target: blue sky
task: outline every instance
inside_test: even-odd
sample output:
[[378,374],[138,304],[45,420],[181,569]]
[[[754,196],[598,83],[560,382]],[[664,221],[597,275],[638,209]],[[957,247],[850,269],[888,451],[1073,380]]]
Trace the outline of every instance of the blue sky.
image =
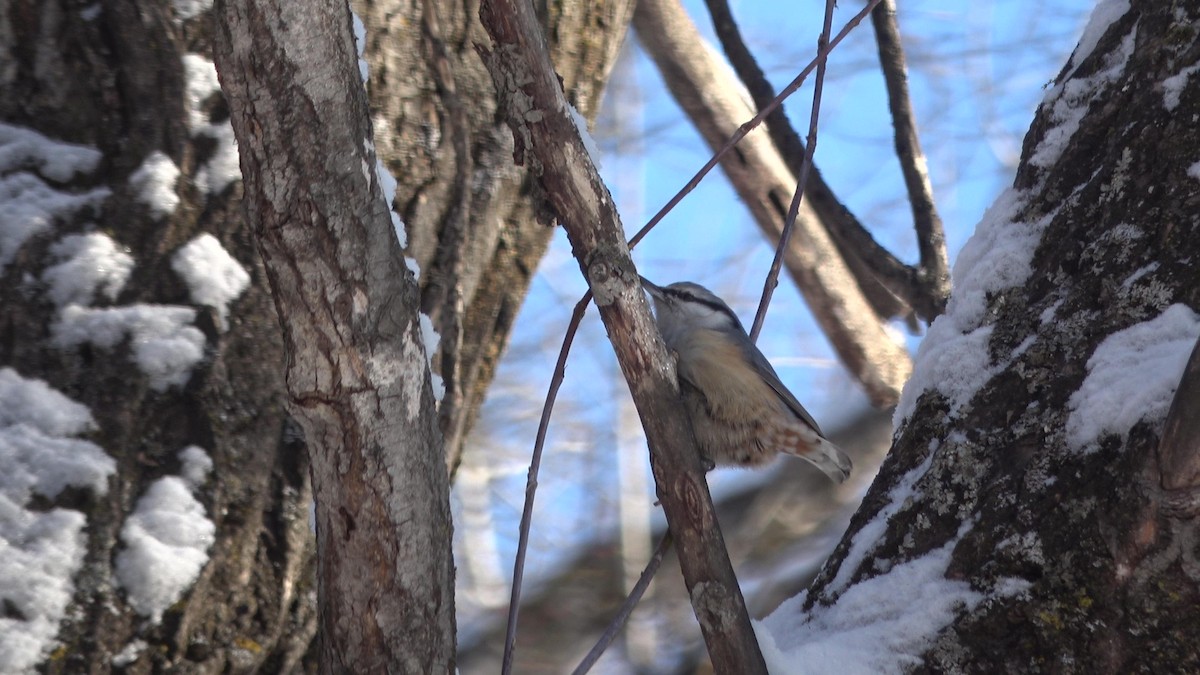
[[[952,259],[993,199],[1011,183],[1023,137],[1044,91],[1072,50],[1093,3],[1075,0],[1050,6],[1027,0],[901,2],[899,20],[909,58],[911,92]],[[628,397],[595,310],[589,311],[573,352],[551,430],[541,477],[528,575],[551,568],[577,542],[614,522],[618,497],[616,462],[617,397]],[[561,229],[533,284],[482,417],[482,426],[463,463],[489,473],[491,517],[498,530],[494,541],[502,573],[508,576],[537,418],[571,308],[586,289]],[[879,240],[905,261],[913,262],[916,250],[909,209],[892,146],[891,127],[869,21],[862,24],[831,57],[823,102],[816,162],[828,183]],[[630,234],[636,231],[711,155],[665,90],[652,64],[635,50],[614,74],[595,136],[605,153],[602,170]],[[661,283],[692,279],[720,293],[749,325],[773,253],[719,170],[712,173],[639,247],[633,256],[643,274]],[[825,429],[835,429],[867,404],[855,383],[846,375],[786,276],[777,291],[759,343],[784,380]],[[752,50],[777,87],[788,81],[812,58],[824,2],[769,3],[740,0],[731,7]],[[796,129],[806,130],[811,91],[807,86],[791,98],[787,109]],[[684,4],[703,33],[712,36],[703,1],[687,0]],[[835,32],[862,5],[844,0],[834,17]],[[714,482],[728,481],[730,472],[716,472]],[[605,134],[616,126],[624,131],[619,137]]]

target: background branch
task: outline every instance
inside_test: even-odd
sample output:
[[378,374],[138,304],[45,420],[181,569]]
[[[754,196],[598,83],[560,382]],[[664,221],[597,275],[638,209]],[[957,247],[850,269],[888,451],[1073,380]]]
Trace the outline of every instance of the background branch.
[[752,341],[756,341],[761,329],[775,289],[778,284],[778,277],[783,261],[783,256],[795,227],[796,220],[810,174],[817,141],[817,134],[820,108],[828,57],[829,37],[831,32],[832,16],[835,5],[834,0],[826,0],[822,31],[818,39],[817,65],[811,109],[807,145],[798,175],[797,184],[784,221],[783,227],[773,260],[764,283],[764,288],[749,335]]
[[[812,208],[802,203],[798,212],[796,238],[786,249],[785,264],[821,327],[850,373],[862,384],[873,404],[880,406],[894,405],[912,366],[907,352],[887,333]],[[634,26],[670,90],[711,148],[721,148],[744,120],[754,115],[739,95],[736,81],[715,55],[704,47],[703,39],[676,0],[642,0],[634,13]],[[737,153],[727,156],[720,164],[761,228],[777,242],[786,210],[798,182],[765,134],[750,134],[738,144]]]
[[[805,191],[810,206],[820,221],[834,235],[834,241],[867,299],[880,317],[886,319],[911,313],[912,302],[907,298],[915,289],[915,271],[878,244],[853,213],[837,198],[832,189],[824,180],[818,166],[812,163]],[[716,34],[731,65],[758,110],[764,110],[776,96],[776,92],[745,43],[726,0],[705,0]],[[805,155],[804,143],[790,122],[782,107],[776,107],[766,118],[767,130],[771,140],[791,171],[799,176]],[[850,231],[858,233],[853,239],[837,234]]]
[[[907,88],[903,52],[899,40],[893,2],[888,21],[895,40],[888,40],[888,56],[884,58],[882,42],[880,48],[894,117],[898,108],[903,116],[896,127],[912,130],[903,136],[914,141],[900,148],[900,135],[897,131],[897,150],[911,194],[919,194],[913,200],[916,229],[923,256],[928,252],[929,265],[923,257],[920,268],[907,265],[878,243],[870,232],[837,197],[814,163],[805,191],[811,207],[830,234],[865,295],[882,318],[890,318],[913,310],[928,323],[942,311],[948,291],[948,278],[945,249],[940,220],[933,205],[931,189],[921,190],[920,185],[928,186],[928,177],[919,148]],[[774,89],[744,42],[726,0],[706,0],[715,31],[730,64],[760,110],[774,98]],[[781,109],[776,109],[767,119],[767,127],[772,141],[793,173],[799,174],[805,153],[803,142]],[[884,4],[878,4],[871,14],[877,22]],[[899,66],[898,86],[894,81],[897,62]],[[909,150],[917,147],[916,160]]]
[[921,148],[908,88],[907,67],[896,17],[896,0],[882,0],[872,12],[871,18],[874,29],[895,132],[894,137],[896,152],[903,174],[913,215],[920,257],[918,280],[920,292],[913,305],[923,317],[929,322],[944,310],[950,287],[948,263],[943,226],[934,201],[926,160]]

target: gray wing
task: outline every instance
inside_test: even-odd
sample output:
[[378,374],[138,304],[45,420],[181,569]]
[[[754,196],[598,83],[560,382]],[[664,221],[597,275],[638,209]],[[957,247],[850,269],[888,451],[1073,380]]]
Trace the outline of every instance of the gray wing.
[[775,392],[780,398],[800,419],[813,428],[819,435],[824,436],[817,423],[781,381],[773,368],[767,359],[755,345],[747,340],[743,349],[748,360],[753,363],[762,375],[764,380]]

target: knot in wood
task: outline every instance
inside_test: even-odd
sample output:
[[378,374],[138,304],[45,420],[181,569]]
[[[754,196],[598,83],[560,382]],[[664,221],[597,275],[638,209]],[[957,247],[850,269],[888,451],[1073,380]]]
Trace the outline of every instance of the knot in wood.
[[679,497],[690,517],[700,519],[700,527],[705,530],[711,529],[713,524],[710,518],[711,510],[704,508],[705,499],[700,487],[687,475],[681,471],[674,483],[675,492]]
[[626,284],[619,254],[606,250],[602,247],[595,252],[587,267],[588,282],[598,306],[606,306],[614,302]]
[[726,609],[733,605],[731,592],[722,584],[717,582],[700,581],[693,586],[690,592],[692,606],[700,623],[708,626],[710,630],[721,632],[731,630],[736,622],[736,617]]

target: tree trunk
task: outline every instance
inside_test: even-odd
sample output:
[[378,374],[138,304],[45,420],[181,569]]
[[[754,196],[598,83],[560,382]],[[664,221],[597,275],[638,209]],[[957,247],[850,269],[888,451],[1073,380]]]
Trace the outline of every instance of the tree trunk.
[[349,9],[343,0],[299,4],[284,0],[219,0],[213,50],[240,147],[248,211],[283,329],[289,407],[308,437],[316,511],[318,571],[319,661],[323,673],[453,673],[455,657],[454,583],[448,482],[426,356],[427,342],[420,325],[416,279],[405,266],[379,174],[362,167],[376,167],[366,96],[358,69]]
[[[106,491],[68,490],[25,503],[28,515],[66,508],[86,515],[85,555],[79,568],[62,579],[70,604],[60,612],[31,612],[6,593],[2,642],[15,651],[18,636],[36,637],[23,657],[6,662],[17,673],[41,661],[45,672],[108,672],[111,659],[124,649],[129,672],[148,672],[173,665],[203,672],[285,670],[299,661],[315,632],[307,455],[301,435],[287,420],[282,404],[282,344],[258,256],[242,217],[240,182],[220,187],[213,161],[234,148],[222,146],[220,100],[203,91],[191,107],[183,54],[208,32],[200,18],[176,23],[167,4],[117,0],[83,12],[74,2],[0,3],[0,62],[0,119],[55,139],[95,147],[99,158],[94,169],[62,175],[33,160],[3,167],[4,179],[44,186],[24,193],[35,200],[44,189],[74,195],[108,189],[112,194],[93,208],[61,213],[16,250],[0,285],[0,361],[25,379],[38,379],[89,408],[95,427],[85,438],[115,461],[115,472],[100,483]],[[82,293],[73,302],[124,311],[149,305],[202,306],[171,261],[200,233],[210,233],[249,274],[250,284],[230,304],[226,321],[210,306],[189,320],[177,326],[176,337],[194,339],[204,349],[180,384],[161,385],[138,349],[155,337],[129,330],[108,343],[55,341],[65,310],[52,301],[47,272],[62,260],[54,248],[72,234],[107,236],[131,259],[133,270],[119,293]],[[133,609],[134,584],[120,582],[113,567],[132,546],[126,519],[158,481],[181,474],[180,452],[193,444],[205,450],[216,468],[194,495],[215,531],[205,564],[176,597],[136,603],[151,614],[162,610],[160,622]],[[164,186],[180,200],[173,210],[158,212],[141,198],[145,190],[130,178],[153,151],[161,151],[183,174]],[[0,190],[9,202],[0,207],[6,235],[21,223],[12,191]],[[7,512],[2,530],[10,547],[37,546],[11,530]],[[21,145],[6,137],[0,147],[22,155]]]
[[[0,384],[38,393],[36,379],[88,408],[94,428],[76,425],[83,436],[53,442],[90,442],[111,459],[98,480],[10,499],[18,510],[0,515],[0,530],[12,554],[36,551],[49,532],[13,531],[13,523],[81,513],[79,563],[60,572],[62,602],[47,609],[4,591],[0,616],[0,655],[21,655],[20,668],[39,662],[46,672],[108,672],[116,654],[126,673],[178,668],[194,672],[290,672],[298,668],[316,633],[315,549],[309,522],[308,455],[301,430],[284,411],[283,346],[264,271],[245,220],[228,115],[209,62],[212,34],[210,11],[188,16],[186,4],[121,0],[94,4],[0,1],[0,201]],[[460,278],[477,277],[456,315],[462,326],[462,350],[446,380],[464,394],[449,418],[460,447],[552,229],[534,221],[533,184],[512,163],[507,129],[496,122],[490,81],[472,46],[480,31],[472,3],[376,3],[360,8],[368,22],[376,139],[401,180],[396,204],[409,222],[414,253],[439,280],[439,240],[460,237],[469,251],[456,261]],[[192,444],[205,450],[215,468],[193,494],[212,530],[193,539],[208,554],[194,579],[185,578],[178,597],[147,602],[116,578],[129,517],[159,480],[186,478],[191,467],[179,454]],[[63,238],[73,234],[103,235],[133,266],[126,282],[80,296],[61,295],[84,309],[129,309],[136,305],[172,305],[174,337],[197,356],[191,370],[154,372],[149,346],[161,344],[130,328],[114,337],[99,333],[55,341],[63,310],[55,300],[52,267],[71,259]],[[628,2],[543,7],[559,67],[581,110],[592,114],[627,24]],[[227,302],[195,291],[172,265],[179,250],[207,232],[250,274],[246,289]],[[434,6],[467,130],[450,132],[449,94],[435,75],[434,40],[422,17]],[[151,189],[138,168],[157,150],[180,169],[164,185],[179,201],[152,206],[139,196]],[[459,229],[446,227],[462,194],[470,208]],[[0,411],[0,434],[18,433],[11,417]],[[2,435],[0,449],[8,471],[14,443]],[[461,137],[470,157],[465,170],[456,167]],[[441,320],[445,345],[458,345],[449,324]],[[55,145],[58,140],[90,146],[95,152]],[[74,165],[60,158],[83,155]]]
[[[1200,225],[1196,159],[1200,154],[1200,89],[1182,68],[1200,58],[1195,35],[1200,2],[1166,3],[1102,2],[1069,63],[1049,90],[1028,135],[1014,187],[993,206],[959,256],[948,312],[931,326],[897,412],[899,433],[884,467],[828,565],[812,587],[766,621],[783,652],[837,640],[837,626],[857,616],[859,632],[894,618],[908,626],[888,632],[893,668],[927,672],[1075,672],[1082,673],[1197,672],[1200,667],[1200,572],[1194,480],[1181,485],[1160,471],[1156,451],[1170,399],[1200,328],[1194,309],[1200,308]],[[854,613],[865,597],[879,597],[870,620]]]
[[[369,86],[378,151],[398,180],[395,205],[411,232],[408,251],[421,267],[422,305],[443,337],[437,365],[448,391],[440,411],[449,467],[455,469],[509,336],[519,308],[555,228],[541,201],[540,190],[527,167],[514,165],[512,134],[499,118],[491,79],[474,49],[489,40],[479,21],[477,3],[427,0],[400,9],[395,2],[355,2],[367,28],[368,52],[373,55]],[[533,2],[550,44],[552,61],[572,104],[590,120],[599,112],[602,93],[625,36],[634,4],[631,0],[549,3]]]

